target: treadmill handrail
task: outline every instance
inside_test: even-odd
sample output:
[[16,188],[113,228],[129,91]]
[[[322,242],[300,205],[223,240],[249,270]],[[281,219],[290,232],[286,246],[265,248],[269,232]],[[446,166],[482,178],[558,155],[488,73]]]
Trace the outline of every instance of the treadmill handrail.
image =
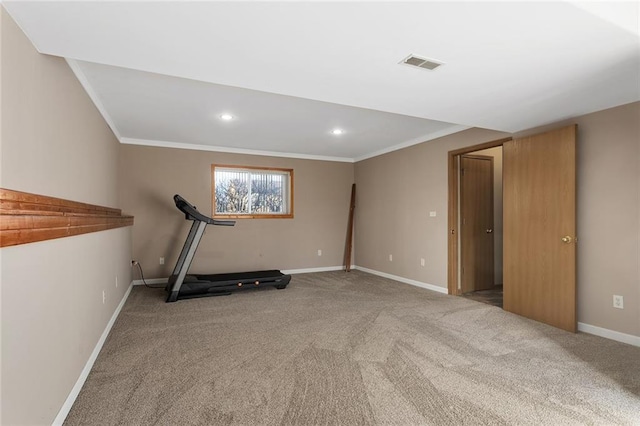
[[232,220],[219,220],[211,218],[199,212],[195,206],[191,204],[177,193],[174,197],[175,206],[184,213],[187,220],[197,221],[204,222],[208,224],[220,226],[234,226],[236,222]]

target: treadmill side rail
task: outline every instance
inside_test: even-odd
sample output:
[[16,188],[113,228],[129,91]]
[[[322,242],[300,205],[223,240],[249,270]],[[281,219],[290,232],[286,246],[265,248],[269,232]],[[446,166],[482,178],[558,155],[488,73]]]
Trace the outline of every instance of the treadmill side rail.
[[171,291],[168,296],[166,302],[174,302],[178,300],[178,291]]

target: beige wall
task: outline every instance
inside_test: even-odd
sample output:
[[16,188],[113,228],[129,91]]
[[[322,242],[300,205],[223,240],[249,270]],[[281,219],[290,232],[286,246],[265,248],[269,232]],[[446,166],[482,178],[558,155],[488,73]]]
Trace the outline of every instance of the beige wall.
[[[130,254],[130,227],[5,248],[1,249],[2,414],[0,422],[7,425],[36,424],[51,424],[68,396],[131,281]],[[64,60],[39,54],[4,10],[1,19],[2,56],[1,97],[2,121],[1,140],[2,154],[0,175],[2,187],[113,207],[117,207],[117,181],[118,143]],[[106,302],[101,301],[103,289],[106,293]]]
[[[578,233],[580,240],[578,248],[578,320],[584,323],[640,337],[640,296],[639,251],[640,203],[639,199],[640,171],[638,160],[640,153],[640,102],[583,116],[571,121],[578,124]],[[471,129],[460,133],[359,162],[355,165],[359,197],[356,218],[356,265],[443,287],[447,287],[447,151],[507,136],[503,133]],[[612,294],[624,295],[625,310],[612,308]],[[522,133],[535,133],[570,123],[564,122]],[[419,257],[427,257],[426,267],[420,267]],[[428,217],[431,210],[439,212],[436,218]],[[388,261],[388,253],[394,253],[393,263]]]
[[[172,196],[179,193],[206,215],[211,215],[211,163],[223,164],[290,168],[294,168],[294,219],[239,219],[234,227],[208,227],[197,251],[191,271],[197,273],[209,273],[273,269],[284,270],[338,266],[343,264],[351,185],[354,180],[352,163],[344,163],[197,151],[167,148],[124,145],[121,150],[121,169],[120,204],[126,213],[132,214],[137,218],[133,230],[133,257],[141,263],[146,278],[168,277],[172,271],[191,224],[175,206]],[[159,266],[159,257],[165,257],[165,266]],[[322,250],[322,257],[317,256],[317,249]]]
[[[447,215],[448,183],[447,154],[450,150],[502,138],[504,133],[480,129],[471,129],[466,131],[362,161],[355,164],[356,183],[358,188],[355,234],[355,263],[359,266],[446,288],[447,284]],[[420,258],[425,258],[425,267],[420,266]],[[430,211],[436,211],[436,217],[430,217]],[[389,262],[389,254],[393,254],[393,261]]]

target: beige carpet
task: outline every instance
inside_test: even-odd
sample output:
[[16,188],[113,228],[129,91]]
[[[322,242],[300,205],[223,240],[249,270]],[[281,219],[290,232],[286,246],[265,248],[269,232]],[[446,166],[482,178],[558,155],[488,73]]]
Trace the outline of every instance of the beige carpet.
[[164,291],[137,286],[133,290],[65,423],[71,425],[180,425],[191,424],[214,425],[399,425],[516,424],[563,425],[567,424],[640,425],[640,348],[585,334],[571,334],[465,298],[445,295],[355,271],[295,275],[286,290],[269,289],[164,304]]

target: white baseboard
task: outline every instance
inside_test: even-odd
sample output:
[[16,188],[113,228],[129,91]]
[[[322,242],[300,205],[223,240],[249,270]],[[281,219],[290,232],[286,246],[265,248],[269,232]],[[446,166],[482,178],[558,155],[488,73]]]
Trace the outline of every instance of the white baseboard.
[[89,358],[76,383],[64,403],[53,422],[52,425],[57,426],[63,424],[83,386],[108,336],[111,329],[127,299],[133,287],[133,282],[127,290],[121,301],[113,314]]
[[374,270],[359,266],[354,265],[352,269],[360,270],[368,273],[397,281],[419,287],[444,294],[448,294],[448,289],[446,288],[406,278],[390,274]]
[[636,336],[615,331],[579,322],[578,323],[578,331],[603,337],[609,339],[639,347],[640,347],[640,336]]
[[320,272],[337,271],[344,270],[344,266],[340,265],[340,266],[321,267],[286,270],[280,271],[285,274],[296,274],[311,273]]

